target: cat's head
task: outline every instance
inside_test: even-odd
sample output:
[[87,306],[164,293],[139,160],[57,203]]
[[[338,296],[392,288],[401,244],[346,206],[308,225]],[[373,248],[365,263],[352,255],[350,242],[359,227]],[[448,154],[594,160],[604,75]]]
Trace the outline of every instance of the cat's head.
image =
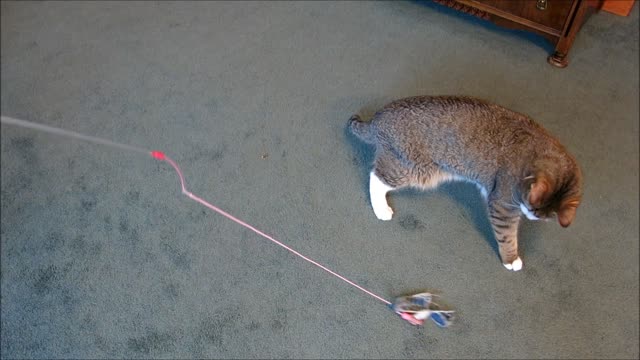
[[530,219],[553,219],[555,216],[562,227],[568,227],[573,221],[575,217],[577,209],[581,202],[582,196],[582,176],[580,170],[577,166],[570,166],[555,174],[551,174],[547,171],[539,171],[533,175],[527,177],[524,181],[525,189],[523,201],[521,207],[524,214]]

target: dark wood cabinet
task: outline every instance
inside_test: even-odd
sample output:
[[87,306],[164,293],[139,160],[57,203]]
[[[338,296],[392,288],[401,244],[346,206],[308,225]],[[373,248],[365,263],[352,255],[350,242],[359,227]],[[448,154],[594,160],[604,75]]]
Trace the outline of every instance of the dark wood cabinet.
[[527,30],[543,36],[555,46],[555,52],[548,57],[548,63],[561,68],[568,66],[568,54],[575,38],[587,16],[591,12],[600,8],[603,0],[432,0],[435,2],[495,23],[504,27]]

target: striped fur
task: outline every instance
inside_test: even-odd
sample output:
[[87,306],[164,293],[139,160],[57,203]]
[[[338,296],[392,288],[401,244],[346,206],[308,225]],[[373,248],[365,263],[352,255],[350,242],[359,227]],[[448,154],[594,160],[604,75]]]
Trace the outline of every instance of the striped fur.
[[371,202],[377,217],[383,220],[390,220],[393,213],[386,200],[387,192],[409,186],[427,190],[449,181],[469,181],[477,185],[488,204],[490,219],[503,263],[509,270],[520,270],[522,262],[518,255],[518,229],[522,213],[530,219],[548,219],[557,216],[559,223],[566,228],[573,220],[582,196],[582,174],[575,160],[553,136],[527,116],[478,99],[447,96],[435,97],[421,96],[394,101],[376,113],[369,123],[354,114],[349,121],[349,127],[356,136],[377,148],[370,182]]

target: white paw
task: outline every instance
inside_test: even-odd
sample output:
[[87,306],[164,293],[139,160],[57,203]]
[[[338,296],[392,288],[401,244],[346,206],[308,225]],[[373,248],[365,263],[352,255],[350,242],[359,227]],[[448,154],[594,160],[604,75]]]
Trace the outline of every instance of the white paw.
[[393,210],[388,206],[381,206],[377,208],[374,208],[374,212],[377,218],[381,220],[386,221],[391,220],[393,215]]
[[522,269],[523,263],[520,257],[519,257],[510,264],[502,264],[509,270],[514,271],[518,271]]

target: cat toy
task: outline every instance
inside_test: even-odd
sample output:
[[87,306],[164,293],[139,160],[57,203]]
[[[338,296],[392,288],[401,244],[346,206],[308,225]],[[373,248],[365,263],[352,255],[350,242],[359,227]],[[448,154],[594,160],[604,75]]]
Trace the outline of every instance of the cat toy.
[[94,143],[149,155],[157,160],[166,162],[173,168],[178,175],[182,194],[215,212],[250,230],[299,257],[382,302],[403,319],[413,325],[421,326],[427,318],[431,318],[439,327],[446,327],[450,325],[453,319],[454,311],[441,309],[439,305],[432,301],[435,295],[428,293],[423,293],[400,297],[391,302],[335,272],[314,260],[300,253],[262,231],[217,207],[188,191],[183,174],[177,163],[162,152],[155,150],[151,151],[134,146],[118,143],[108,140],[58,128],[9,117],[1,116],[0,123],[12,125],[78,139]]
[[453,319],[454,311],[441,309],[441,306],[431,300],[438,295],[426,292],[408,296],[398,297],[389,307],[403,319],[416,326],[421,326],[427,318],[431,318],[434,323],[440,327],[446,327],[450,325]]

